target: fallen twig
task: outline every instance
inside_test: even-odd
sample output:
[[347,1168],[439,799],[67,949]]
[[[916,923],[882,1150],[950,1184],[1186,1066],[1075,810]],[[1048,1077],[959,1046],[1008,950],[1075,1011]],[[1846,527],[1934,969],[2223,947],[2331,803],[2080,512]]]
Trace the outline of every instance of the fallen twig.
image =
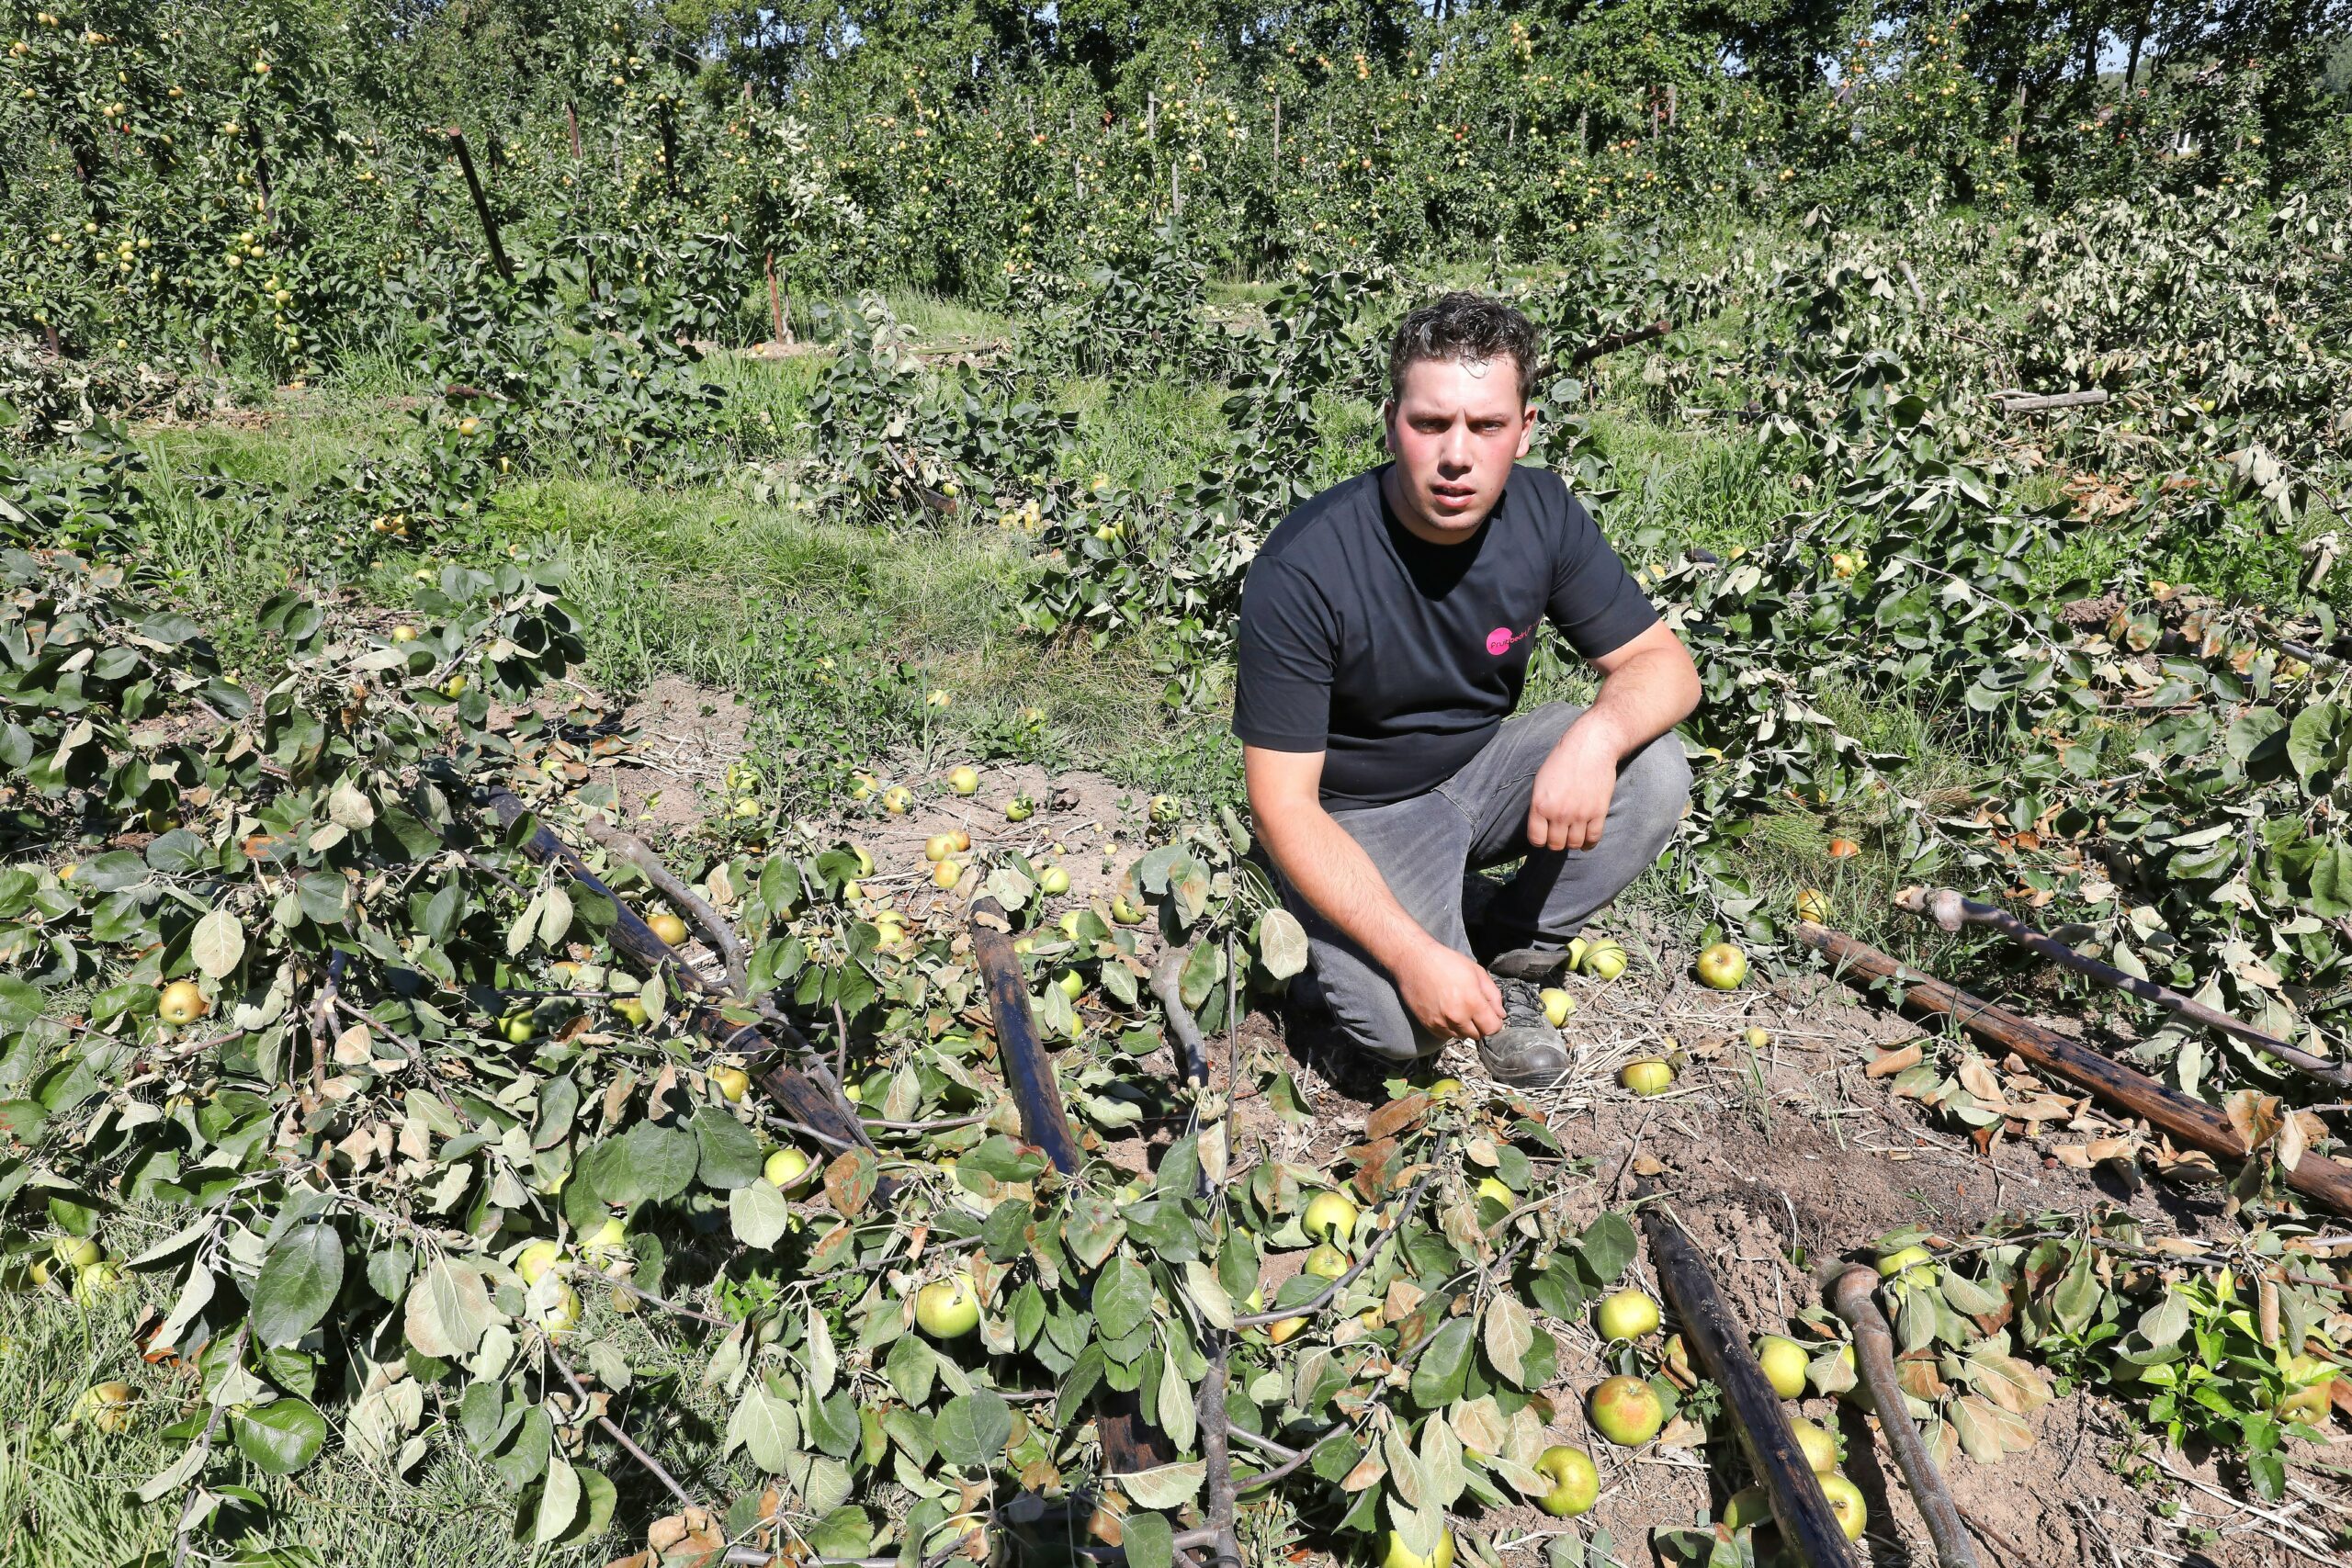
[[2077,973],[2264,1050],[2309,1076],[2344,1087],[2352,1087],[2352,1070],[2299,1047],[2154,981],[2133,976],[2079,953],[2060,941],[2029,926],[2006,910],[1969,898],[1953,889],[1910,886],[1898,891],[1894,901],[1898,908],[1930,919],[1946,932],[1957,932],[1965,925],[1983,925],[1998,931],[2013,942]]
[[1935,1546],[1940,1568],[1980,1568],[1980,1562],[1951,1494],[1908,1415],[1894,1363],[1894,1337],[1876,1302],[1877,1272],[1865,1265],[1838,1266],[1825,1281],[1824,1295],[1834,1311],[1851,1326],[1858,1371],[1868,1389],[1882,1428]]
[[662,895],[693,922],[720,957],[736,995],[748,998],[750,993],[747,950],[730,926],[707,900],[673,873],[643,840],[599,818],[590,817],[585,829],[598,843],[636,868]]
[[2038,395],[1996,392],[1994,398],[2001,402],[2003,413],[2007,414],[2102,405],[2109,401],[2109,394],[2101,389],[2058,394]]
[[1258,1326],[1294,1317],[1312,1315],[1337,1296],[1370,1265],[1381,1246],[1390,1239],[1417,1207],[1420,1196],[1441,1168],[1450,1143],[1450,1134],[1442,1134],[1430,1158],[1430,1167],[1407,1193],[1392,1218],[1365,1248],[1362,1257],[1307,1302],[1290,1307],[1235,1316],[1236,1328]]

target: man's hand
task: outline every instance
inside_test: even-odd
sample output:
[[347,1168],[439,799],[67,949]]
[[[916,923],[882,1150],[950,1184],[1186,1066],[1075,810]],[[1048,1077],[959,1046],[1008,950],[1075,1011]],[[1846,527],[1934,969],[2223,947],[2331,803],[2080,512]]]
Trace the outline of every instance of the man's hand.
[[1506,1021],[1499,990],[1488,972],[1473,959],[1430,940],[1419,947],[1396,964],[1390,973],[1407,1010],[1430,1032],[1443,1039],[1484,1039],[1500,1031]]
[[1526,835],[1531,850],[1589,850],[1600,843],[1613,794],[1620,755],[1617,740],[1587,715],[1571,725],[1538,771],[1532,787]]

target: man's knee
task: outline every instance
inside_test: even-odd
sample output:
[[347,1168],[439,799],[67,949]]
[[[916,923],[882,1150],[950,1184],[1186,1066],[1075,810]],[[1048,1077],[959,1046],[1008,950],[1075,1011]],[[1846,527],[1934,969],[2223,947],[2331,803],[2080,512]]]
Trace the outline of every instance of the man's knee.
[[1318,942],[1311,950],[1309,976],[1335,1026],[1355,1048],[1387,1061],[1405,1065],[1442,1049],[1444,1043],[1429,1035],[1410,1016],[1395,987],[1385,974],[1343,949]]
[[1623,824],[1634,838],[1653,844],[1653,853],[1672,836],[1689,804],[1693,774],[1678,735],[1669,731],[1640,750],[1622,766],[1615,794],[1627,819]]

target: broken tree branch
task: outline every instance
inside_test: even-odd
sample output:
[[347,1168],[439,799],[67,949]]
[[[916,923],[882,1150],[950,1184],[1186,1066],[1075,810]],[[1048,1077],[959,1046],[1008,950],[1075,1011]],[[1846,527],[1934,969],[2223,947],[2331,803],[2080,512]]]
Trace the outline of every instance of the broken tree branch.
[[514,280],[514,272],[503,246],[497,224],[492,213],[461,130],[454,126],[447,128],[447,135],[458,160],[479,220],[484,231],[491,257],[503,280],[511,285]]
[[[2250,1151],[2225,1118],[2206,1105],[2094,1052],[2076,1042],[1898,961],[1859,940],[1804,920],[1796,926],[1797,938],[1826,956],[1838,976],[1850,984],[1887,979],[1902,986],[1904,1006],[1951,1018],[1974,1033],[2142,1118],[2175,1140],[2222,1159],[2245,1161]],[[2352,1214],[2352,1171],[2324,1156],[2307,1155],[2283,1175],[2289,1186],[2340,1213]]]
[[2038,395],[1997,392],[1994,395],[2005,414],[2011,414],[2104,405],[2110,400],[2109,393],[2101,389],[2058,394]]
[[1573,351],[1563,363],[1566,367],[1576,367],[1624,348],[1662,337],[1674,330],[1671,321],[1661,319],[1640,327],[1596,338]]
[[748,954],[741,940],[721,915],[688,884],[673,874],[645,841],[600,818],[591,817],[586,823],[587,833],[609,852],[631,864],[696,927],[719,955],[729,975],[731,987],[738,996],[749,998]]
[[1191,950],[1172,946],[1153,967],[1149,986],[1168,1016],[1170,1032],[1181,1049],[1185,1076],[1196,1089],[1205,1089],[1209,1078],[1207,1047],[1204,1035],[1191,1011],[1181,1000],[1181,976]]
[[1015,1099],[1025,1137],[1046,1153],[1057,1170],[1068,1177],[1078,1173],[1082,1157],[1038,1034],[1020,963],[1006,929],[1005,913],[992,898],[976,900],[970,927],[974,957],[987,983],[1001,1060]]
[[1824,1295],[1831,1308],[1852,1327],[1857,1369],[1867,1388],[1884,1435],[1934,1543],[1940,1568],[1981,1568],[1981,1562],[1951,1494],[1909,1416],[1894,1365],[1894,1337],[1874,1298],[1879,1280],[1875,1269],[1861,1265],[1838,1266],[1825,1281]]
[[1954,889],[1914,886],[1900,890],[1894,900],[1898,908],[1930,919],[1946,932],[1957,932],[1964,925],[1984,925],[2000,932],[2013,942],[2075,972],[2205,1026],[2253,1044],[2310,1076],[2343,1087],[2352,1087],[2352,1071],[2149,979],[2135,976],[2080,953],[2003,910],[1966,897]]
[[[1001,1066],[1015,1100],[1025,1138],[1041,1148],[1063,1177],[1076,1176],[1083,1158],[1032,1013],[1020,959],[1012,947],[1006,913],[995,900],[982,897],[972,904],[970,928],[973,956],[988,987]],[[1108,1393],[1097,1422],[1107,1470],[1116,1473],[1141,1472],[1171,1461],[1175,1456],[1162,1434],[1146,1425],[1136,1391]]]
[[[552,830],[542,822],[520,849],[537,863],[560,866],[574,883],[613,904],[616,913],[608,939],[616,953],[650,973],[674,976],[689,1001],[685,1026],[720,1048],[753,1055],[753,1077],[792,1117],[843,1142],[873,1150],[873,1143],[842,1092],[839,1082],[806,1037],[771,1005],[761,1010],[759,1022],[730,1016],[714,1002],[721,998],[713,987],[682,962],[677,953]],[[502,828],[510,829],[530,811],[511,791],[492,790],[485,801]],[[763,1026],[775,1032],[803,1062],[799,1069],[772,1061],[780,1052],[768,1039]],[[881,1190],[887,1192],[896,1185],[885,1179]]]
[[[1785,1543],[1808,1568],[1853,1568],[1853,1559],[1840,1524],[1788,1422],[1781,1400],[1749,1348],[1747,1335],[1722,1295],[1700,1251],[1664,1203],[1649,1203],[1642,1210],[1652,1265],[1683,1328],[1686,1342],[1724,1393],[1724,1405],[1767,1493]],[[1645,1178],[1639,1188],[1644,1198],[1659,1195],[1656,1184]]]

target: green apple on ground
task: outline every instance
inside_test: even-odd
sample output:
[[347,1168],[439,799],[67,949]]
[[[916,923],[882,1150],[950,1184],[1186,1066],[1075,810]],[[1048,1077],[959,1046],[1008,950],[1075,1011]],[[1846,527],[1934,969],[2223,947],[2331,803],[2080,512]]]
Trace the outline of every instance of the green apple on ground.
[[1637,1447],[1655,1437],[1664,1422],[1664,1409],[1656,1391],[1642,1378],[1621,1374],[1608,1379],[1595,1388],[1589,1398],[1589,1414],[1594,1426],[1609,1441],[1623,1447]]
[[578,1325],[582,1307],[579,1296],[569,1283],[558,1286],[559,1293],[553,1302],[536,1313],[536,1321],[553,1337],[561,1337],[569,1334]]
[[1048,896],[1059,896],[1068,892],[1070,885],[1068,871],[1057,863],[1045,867],[1039,874],[1038,886],[1041,891]]
[[1316,1194],[1307,1204],[1301,1219],[1302,1229],[1307,1235],[1327,1242],[1341,1242],[1351,1235],[1359,1214],[1358,1206],[1345,1195],[1335,1190],[1325,1190]]
[[1821,1486],[1848,1541],[1858,1540],[1862,1535],[1868,1523],[1868,1511],[1864,1497],[1853,1482],[1838,1473],[1829,1472],[1818,1476]]
[[1893,1279],[1902,1286],[1924,1286],[1935,1282],[1936,1273],[1932,1254],[1923,1247],[1913,1245],[1886,1253],[1876,1263],[1881,1279]]
[[1612,981],[1623,974],[1628,963],[1627,955],[1622,944],[1612,940],[1603,939],[1588,943],[1581,961],[1583,972],[1601,981]]
[[1599,1483],[1596,1466],[1585,1451],[1564,1444],[1546,1448],[1537,1458],[1532,1469],[1554,1482],[1551,1489],[1537,1499],[1538,1506],[1555,1517],[1575,1517],[1589,1511],[1598,1497]]
[[1748,971],[1748,960],[1740,947],[1729,942],[1718,942],[1702,951],[1696,962],[1696,973],[1702,984],[1718,990],[1730,990],[1737,987],[1745,979]]
[[1618,1074],[1621,1086],[1639,1096],[1648,1097],[1664,1093],[1673,1085],[1675,1076],[1672,1066],[1666,1061],[1656,1058],[1643,1058],[1626,1064]]
[[915,1308],[916,1322],[924,1332],[935,1339],[953,1339],[975,1331],[981,1316],[978,1299],[968,1274],[959,1272],[946,1279],[927,1283],[918,1292]]
[[1839,1458],[1837,1440],[1826,1429],[1808,1419],[1792,1416],[1788,1424],[1805,1456],[1809,1468],[1818,1474],[1834,1469]]
[[514,1265],[515,1270],[526,1286],[536,1284],[548,1270],[569,1261],[560,1244],[551,1239],[542,1239],[529,1243],[517,1257]]
[[1604,1339],[1611,1342],[1640,1338],[1657,1330],[1661,1323],[1661,1309],[1655,1299],[1638,1289],[1625,1289],[1612,1293],[1602,1301],[1597,1312],[1597,1325]]
[[671,911],[661,911],[650,918],[647,923],[656,936],[669,946],[675,947],[687,941],[687,928],[682,918]]
[[1550,987],[1540,991],[1540,998],[1547,1023],[1556,1028],[1564,1025],[1566,1021],[1576,1010],[1576,999],[1566,991]]
[[1112,914],[1114,922],[1124,925],[1138,924],[1144,918],[1143,911],[1128,899],[1125,895],[1121,894],[1114,897],[1112,907]]
[[1334,1280],[1346,1273],[1351,1265],[1349,1258],[1336,1247],[1327,1242],[1314,1247],[1301,1267],[1304,1272],[1327,1280]]
[[1726,1500],[1722,1514],[1722,1524],[1734,1530],[1748,1529],[1776,1518],[1766,1490],[1762,1485],[1752,1484],[1735,1493]]
[[108,1382],[91,1386],[80,1395],[68,1421],[85,1420],[103,1433],[116,1435],[127,1430],[130,1424],[130,1408],[133,1395],[127,1382]]
[[623,1221],[616,1217],[607,1217],[585,1233],[581,1242],[582,1255],[593,1264],[607,1271],[621,1261],[629,1258],[627,1231]]
[[1800,1397],[1805,1387],[1809,1359],[1803,1348],[1784,1336],[1769,1335],[1758,1338],[1756,1347],[1757,1358],[1769,1382],[1783,1400]]
[[722,1066],[711,1069],[708,1076],[726,1100],[732,1103],[741,1102],[749,1089],[750,1080],[748,1073],[739,1066]]
[[968,796],[976,793],[979,787],[980,778],[977,770],[967,765],[955,768],[948,776],[950,789],[958,796]]
[[158,1017],[167,1025],[182,1027],[204,1016],[210,1006],[195,982],[181,979],[164,987],[158,1004]]
[[1383,1539],[1382,1568],[1450,1568],[1454,1560],[1455,1543],[1451,1528],[1442,1530],[1436,1549],[1426,1555],[1413,1551],[1394,1530],[1385,1532]]
[[100,1262],[105,1257],[104,1247],[95,1239],[67,1235],[56,1238],[51,1245],[51,1257],[56,1263],[77,1269],[86,1268]]
[[1481,1179],[1476,1190],[1480,1199],[1490,1200],[1508,1209],[1514,1207],[1519,1200],[1510,1188],[1496,1177],[1489,1176]]
[[785,1146],[773,1151],[764,1161],[763,1174],[769,1182],[789,1196],[795,1196],[810,1181],[811,1163],[807,1154],[796,1147]]

